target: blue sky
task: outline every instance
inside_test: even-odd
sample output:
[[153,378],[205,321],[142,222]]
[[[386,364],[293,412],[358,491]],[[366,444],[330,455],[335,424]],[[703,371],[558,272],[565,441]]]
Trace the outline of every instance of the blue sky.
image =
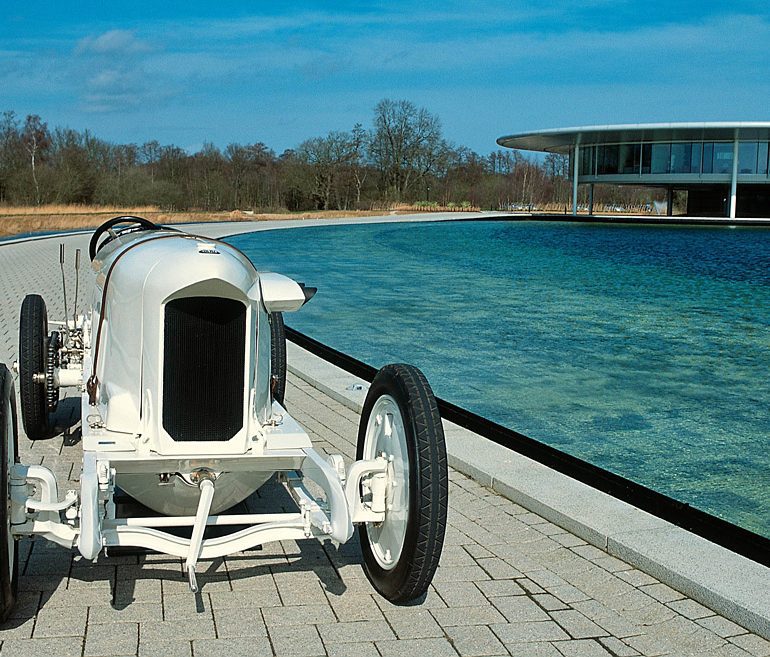
[[447,139],[487,154],[501,135],[530,130],[592,124],[689,120],[770,120],[770,3],[751,0],[724,2],[590,0],[586,2],[553,1],[335,2],[132,1],[113,3],[2,0],[0,7],[0,110],[40,114],[49,124],[84,129],[113,142],[142,142],[153,138],[195,151],[205,140],[219,145],[262,141],[279,152],[311,137],[351,128],[356,121],[370,126],[373,106],[382,98],[408,99],[440,116]]

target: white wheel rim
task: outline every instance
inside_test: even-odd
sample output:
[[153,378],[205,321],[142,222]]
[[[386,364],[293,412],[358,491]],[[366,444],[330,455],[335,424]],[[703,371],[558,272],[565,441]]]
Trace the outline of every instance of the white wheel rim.
[[8,548],[7,547],[8,561],[8,572],[12,575],[15,553],[16,543],[11,531],[11,517],[10,488],[11,470],[15,462],[13,431],[13,425],[12,408],[9,400],[5,408],[6,424],[7,461],[5,465],[7,474],[7,490],[5,491],[6,499],[6,528]]
[[394,398],[388,395],[382,395],[375,403],[370,414],[367,425],[363,453],[363,459],[372,459],[383,454],[389,461],[389,485],[386,492],[386,505],[385,520],[381,523],[368,523],[366,532],[373,556],[382,569],[391,570],[397,565],[403,548],[407,528],[409,512],[409,461],[406,432],[403,419],[398,405]]

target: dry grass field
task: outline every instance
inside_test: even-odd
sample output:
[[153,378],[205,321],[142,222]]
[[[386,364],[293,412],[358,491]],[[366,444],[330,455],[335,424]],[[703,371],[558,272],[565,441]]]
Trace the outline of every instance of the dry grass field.
[[344,217],[381,215],[383,211],[325,211],[294,213],[257,213],[245,211],[219,212],[188,211],[182,212],[163,211],[154,206],[135,207],[83,206],[71,205],[42,205],[44,206],[21,207],[0,206],[0,238],[12,235],[42,232],[74,230],[95,227],[112,217],[123,215],[137,215],[161,224],[218,221],[266,221],[284,219],[338,218]]

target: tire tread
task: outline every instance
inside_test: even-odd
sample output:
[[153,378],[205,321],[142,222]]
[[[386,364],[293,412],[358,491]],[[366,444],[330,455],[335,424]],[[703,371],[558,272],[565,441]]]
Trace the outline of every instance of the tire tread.
[[[371,572],[365,558],[366,574],[377,589],[392,603],[401,604],[409,602],[425,594],[439,564],[445,534],[448,500],[448,473],[446,449],[440,415],[435,397],[423,373],[416,367],[404,364],[391,364],[382,368],[372,384],[373,389],[378,379],[391,378],[400,388],[408,403],[415,436],[418,472],[417,477],[420,483],[416,509],[417,521],[416,539],[409,569],[404,579],[395,590],[384,589],[376,574]],[[362,527],[362,542],[368,539],[363,534],[366,530]],[[361,449],[361,439],[359,435],[359,449]]]

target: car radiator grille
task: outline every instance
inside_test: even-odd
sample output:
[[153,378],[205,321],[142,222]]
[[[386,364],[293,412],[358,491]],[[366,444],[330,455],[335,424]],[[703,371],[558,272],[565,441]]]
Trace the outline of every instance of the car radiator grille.
[[169,301],[165,307],[163,389],[162,413],[164,430],[176,441],[227,441],[243,427],[246,306],[239,301],[214,297],[189,297]]

